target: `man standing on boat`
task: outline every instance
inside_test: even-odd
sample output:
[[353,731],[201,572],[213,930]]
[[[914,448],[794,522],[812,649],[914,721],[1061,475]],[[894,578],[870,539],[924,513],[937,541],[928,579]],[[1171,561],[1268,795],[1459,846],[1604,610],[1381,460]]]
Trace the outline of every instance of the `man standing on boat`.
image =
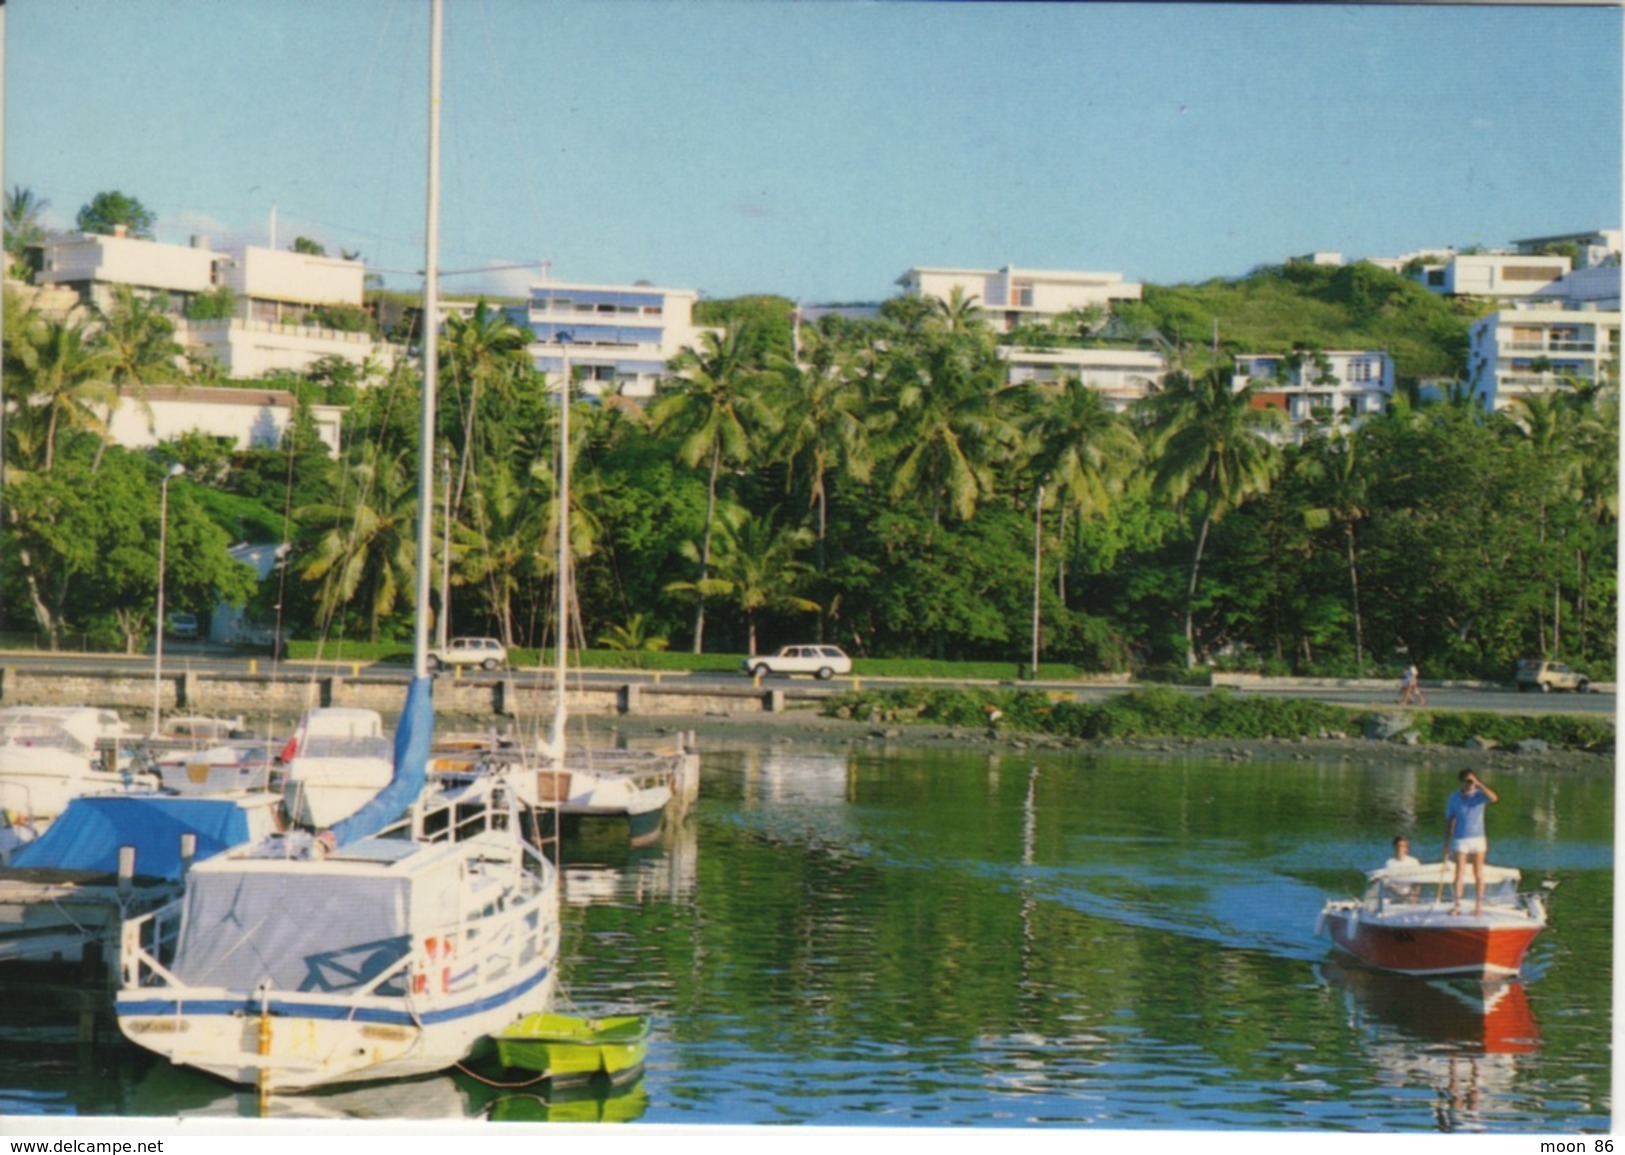
[[1487,851],[1485,816],[1488,805],[1499,801],[1498,795],[1480,780],[1472,769],[1464,769],[1459,774],[1460,790],[1452,794],[1446,808],[1445,852],[1447,857],[1453,855],[1455,863],[1454,904],[1451,913],[1458,915],[1464,886],[1464,867],[1470,855],[1473,866],[1475,894],[1475,916],[1482,914],[1483,892],[1483,874]]

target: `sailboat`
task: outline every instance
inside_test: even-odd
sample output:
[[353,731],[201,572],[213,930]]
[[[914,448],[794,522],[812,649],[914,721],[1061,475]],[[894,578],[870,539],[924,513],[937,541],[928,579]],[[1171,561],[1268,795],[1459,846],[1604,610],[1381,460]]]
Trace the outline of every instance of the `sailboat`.
[[565,344],[559,396],[556,592],[555,709],[548,735],[537,743],[537,763],[521,776],[530,803],[556,811],[563,834],[570,834],[588,818],[626,822],[631,847],[651,846],[659,840],[668,808],[675,801],[686,806],[697,792],[698,756],[681,740],[675,750],[571,750],[567,740],[568,711],[566,697],[567,657],[573,606],[573,562],[569,538],[571,378],[566,334],[560,337]]
[[432,0],[428,236],[424,299],[424,388],[421,436],[414,672],[393,744],[393,778],[360,809],[326,829],[291,829],[194,866],[179,899],[122,926],[121,983],[114,1002],[120,1030],[133,1042],[167,1059],[267,1093],[429,1074],[452,1067],[496,1031],[552,1003],[559,945],[559,897],[555,867],[523,833],[539,824],[501,768],[426,789],[434,716],[428,661],[429,514],[433,490],[427,448],[433,444],[437,362],[437,227],[442,0]]

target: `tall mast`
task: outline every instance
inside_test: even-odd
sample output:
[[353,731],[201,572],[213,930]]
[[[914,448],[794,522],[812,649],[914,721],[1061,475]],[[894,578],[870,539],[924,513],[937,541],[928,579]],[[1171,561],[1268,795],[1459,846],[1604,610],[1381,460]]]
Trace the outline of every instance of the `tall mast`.
[[550,738],[553,758],[561,767],[564,759],[566,731],[566,653],[570,619],[571,581],[569,538],[570,498],[570,411],[571,389],[568,334],[558,334],[562,355],[562,378],[560,386],[559,448],[557,504],[557,635],[555,641],[555,707]]
[[434,455],[438,377],[438,242],[441,88],[442,0],[432,0],[429,73],[429,134],[426,227],[426,250],[423,298],[423,393],[420,424],[418,518],[414,635],[414,678],[427,678],[428,620],[432,557],[430,525],[434,498]]

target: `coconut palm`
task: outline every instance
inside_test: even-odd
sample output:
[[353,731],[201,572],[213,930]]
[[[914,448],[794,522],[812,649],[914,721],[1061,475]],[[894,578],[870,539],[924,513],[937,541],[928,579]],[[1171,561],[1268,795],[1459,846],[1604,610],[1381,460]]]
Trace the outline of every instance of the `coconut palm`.
[[1003,373],[990,347],[972,338],[940,337],[923,341],[917,348],[893,361],[887,373],[892,392],[884,445],[896,456],[889,492],[898,500],[924,494],[933,524],[939,524],[945,507],[962,520],[969,520],[981,499],[994,491],[996,465],[1007,459],[1018,440],[1017,430],[1005,413]]
[[416,482],[403,457],[384,455],[371,443],[364,443],[348,469],[347,485],[340,501],[304,507],[295,515],[317,535],[313,553],[300,572],[305,579],[321,583],[317,603],[323,623],[330,623],[339,610],[357,601],[368,625],[369,639],[377,642],[383,620],[400,606],[409,605],[415,584],[417,495]]
[[12,275],[26,280],[26,252],[28,247],[44,240],[46,233],[43,218],[50,201],[36,196],[29,188],[14,186],[4,196],[4,249],[11,262]]
[[[1065,542],[1067,514],[1080,519],[1107,514],[1141,455],[1141,447],[1130,423],[1111,410],[1100,393],[1076,378],[1067,378],[1059,388],[1039,393],[1036,406],[1022,421],[1033,475],[1062,512],[1061,539]],[[1059,593],[1064,604],[1066,594],[1062,564]]]
[[803,483],[816,513],[816,568],[821,577],[826,571],[830,476],[838,471],[860,483],[868,483],[873,465],[862,385],[854,353],[835,340],[813,331],[805,340],[798,360],[774,365],[781,385],[778,391],[781,426],[774,447],[774,455],[786,463],[786,486]]
[[[779,525],[775,509],[761,516],[723,519],[718,539],[714,573],[701,589],[698,583],[674,582],[666,587],[669,592],[718,597],[733,603],[743,614],[747,623],[747,653],[753,657],[757,652],[757,630],[759,614],[777,611],[818,612],[819,604],[794,592],[812,569],[797,556],[814,542],[812,532],[802,527]],[[692,543],[685,543],[684,554],[693,558],[699,553]]]
[[1262,430],[1281,421],[1279,410],[1253,407],[1253,385],[1235,390],[1229,369],[1212,369],[1197,378],[1185,373],[1170,373],[1161,389],[1141,402],[1154,468],[1154,486],[1184,509],[1194,503],[1200,515],[1185,598],[1184,629],[1187,668],[1195,665],[1194,610],[1202,557],[1212,525],[1249,498],[1269,490],[1281,458]]
[[1342,537],[1349,580],[1357,675],[1364,677],[1363,653],[1364,649],[1363,622],[1361,615],[1357,526],[1368,516],[1367,474],[1360,440],[1340,435],[1327,438],[1316,438],[1306,444],[1304,452],[1297,460],[1297,470],[1312,484],[1321,504],[1304,510],[1305,523],[1313,530],[1335,527]]
[[12,395],[26,401],[11,420],[40,420],[44,431],[38,439],[44,458],[38,465],[43,473],[53,468],[60,434],[63,430],[100,431],[103,427],[97,408],[105,409],[112,392],[107,377],[110,364],[107,354],[97,349],[83,324],[75,320],[28,314],[9,337],[6,347],[6,376],[18,382]]
[[[179,378],[176,360],[183,354],[182,346],[174,340],[175,325],[152,300],[136,296],[130,286],[117,286],[112,307],[100,316],[101,326],[95,342],[105,354],[111,393],[106,410],[105,425],[110,426],[114,413],[128,394],[144,406],[145,385]],[[95,465],[99,464],[108,442],[108,430],[104,428],[102,444],[98,449]]]
[[649,410],[654,429],[676,439],[678,460],[691,468],[705,463],[708,469],[707,498],[703,537],[697,552],[698,578],[692,585],[698,596],[693,635],[693,653],[703,652],[707,584],[710,574],[719,482],[723,465],[745,466],[755,458],[763,437],[776,429],[777,421],[764,391],[764,374],[745,359],[744,350],[749,347],[748,326],[730,327],[720,336],[713,332],[704,332],[699,350],[687,346],[673,361],[674,377],[663,384]]

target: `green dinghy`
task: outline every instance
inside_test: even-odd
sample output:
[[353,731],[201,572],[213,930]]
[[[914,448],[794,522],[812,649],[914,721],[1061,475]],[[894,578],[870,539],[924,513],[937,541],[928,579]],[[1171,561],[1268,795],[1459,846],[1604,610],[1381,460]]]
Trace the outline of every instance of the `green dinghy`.
[[531,1013],[492,1037],[503,1066],[548,1074],[554,1083],[588,1080],[601,1073],[615,1086],[635,1078],[641,1073],[647,1052],[648,1022],[640,1015],[624,1015],[589,1018],[551,1013]]

